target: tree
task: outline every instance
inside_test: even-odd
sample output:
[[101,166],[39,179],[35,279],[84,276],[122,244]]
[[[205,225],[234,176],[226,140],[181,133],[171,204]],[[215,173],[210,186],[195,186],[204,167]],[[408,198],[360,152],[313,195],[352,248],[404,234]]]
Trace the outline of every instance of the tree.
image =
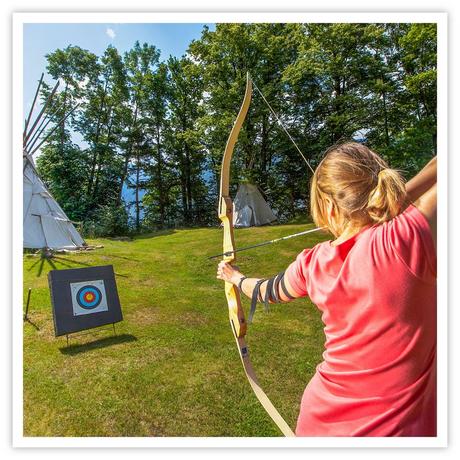
[[[205,26],[200,38],[191,42],[185,57],[160,60],[160,50],[150,44],[137,42],[122,56],[110,45],[100,57],[78,47],[70,46],[47,55],[49,75],[64,82],[55,104],[46,109],[55,124],[78,103],[78,108],[49,139],[43,148],[37,165],[53,193],[73,218],[90,220],[97,231],[111,234],[126,228],[130,206],[131,228],[137,232],[180,225],[209,225],[215,223],[221,160],[227,138],[240,106],[248,71],[254,83],[252,102],[234,153],[232,190],[236,191],[237,182],[245,179],[258,184],[281,220],[289,220],[299,213],[306,215],[311,173],[297,149],[281,127],[281,123],[313,168],[319,164],[326,149],[338,141],[353,139],[364,142],[384,156],[393,167],[403,168],[408,175],[415,173],[436,150],[436,24],[344,24],[258,23],[254,24],[218,24],[213,32]],[[51,89],[45,86],[42,97],[46,97]]]

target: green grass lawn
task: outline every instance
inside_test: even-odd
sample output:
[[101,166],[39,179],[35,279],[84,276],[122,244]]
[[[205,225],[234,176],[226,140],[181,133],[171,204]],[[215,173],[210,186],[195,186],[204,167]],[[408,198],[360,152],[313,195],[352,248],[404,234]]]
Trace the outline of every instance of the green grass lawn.
[[[229,325],[223,283],[215,278],[217,261],[208,261],[205,256],[220,253],[222,232],[219,228],[167,231],[137,238],[132,241],[91,240],[90,244],[103,244],[105,248],[83,253],[59,255],[50,260],[24,255],[24,300],[30,286],[32,291],[28,322],[24,322],[24,436],[280,436],[279,432],[258,402],[246,380]],[[259,307],[247,336],[253,363],[263,389],[293,429],[303,391],[321,358],[324,340],[319,311],[305,298],[288,304],[272,305],[269,314]],[[109,330],[94,330],[90,334],[73,338],[68,348],[65,337],[55,338],[47,279],[48,270],[85,267],[109,264],[114,266],[124,318],[117,326],[117,337]],[[252,276],[270,276],[286,268],[299,252],[327,237],[314,233],[277,244],[241,253],[237,262],[244,274]],[[241,247],[303,230],[306,225],[286,225],[236,230],[237,246]],[[247,298],[244,302],[246,311],[250,303]]]

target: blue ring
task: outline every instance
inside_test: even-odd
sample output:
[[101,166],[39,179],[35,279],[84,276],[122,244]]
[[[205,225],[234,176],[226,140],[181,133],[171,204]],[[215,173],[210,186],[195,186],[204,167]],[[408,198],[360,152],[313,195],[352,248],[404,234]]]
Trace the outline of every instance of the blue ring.
[[[101,302],[102,298],[102,294],[100,290],[96,286],[92,285],[86,285],[79,289],[76,295],[76,299],[79,306],[84,309],[89,310],[96,308]],[[84,300],[84,295],[88,293],[91,292],[95,297],[92,302],[88,302]]]

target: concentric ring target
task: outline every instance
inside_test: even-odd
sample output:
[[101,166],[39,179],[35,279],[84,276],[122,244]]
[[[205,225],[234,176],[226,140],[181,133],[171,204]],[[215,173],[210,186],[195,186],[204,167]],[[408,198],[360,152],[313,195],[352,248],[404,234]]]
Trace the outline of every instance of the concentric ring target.
[[102,298],[102,294],[100,290],[96,286],[92,285],[87,285],[80,288],[77,293],[76,298],[77,302],[80,307],[84,309],[89,310],[96,308],[101,302]]

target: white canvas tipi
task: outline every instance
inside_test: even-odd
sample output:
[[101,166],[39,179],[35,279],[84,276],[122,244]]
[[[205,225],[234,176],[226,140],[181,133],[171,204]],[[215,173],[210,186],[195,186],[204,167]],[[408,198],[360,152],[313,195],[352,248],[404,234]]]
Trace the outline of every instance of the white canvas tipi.
[[23,159],[23,248],[32,248],[69,249],[76,249],[86,244],[62,209],[52,196],[38,175],[31,157],[24,152]]
[[233,219],[233,223],[235,227],[247,227],[264,225],[276,221],[276,217],[263,197],[257,186],[249,183],[241,183],[234,200]]
[[[53,130],[49,132],[45,138],[40,139],[49,121],[46,116],[42,117],[46,107],[49,103],[57,88],[57,84],[33,124],[30,130],[27,129],[30,121],[36,99],[43,79],[42,74],[29,115],[26,121],[23,139],[23,247],[37,249],[45,248],[54,249],[76,249],[85,245],[84,241],[55,199],[51,195],[46,186],[40,178],[35,167],[32,156],[49,136]],[[70,113],[62,121],[71,113]]]

